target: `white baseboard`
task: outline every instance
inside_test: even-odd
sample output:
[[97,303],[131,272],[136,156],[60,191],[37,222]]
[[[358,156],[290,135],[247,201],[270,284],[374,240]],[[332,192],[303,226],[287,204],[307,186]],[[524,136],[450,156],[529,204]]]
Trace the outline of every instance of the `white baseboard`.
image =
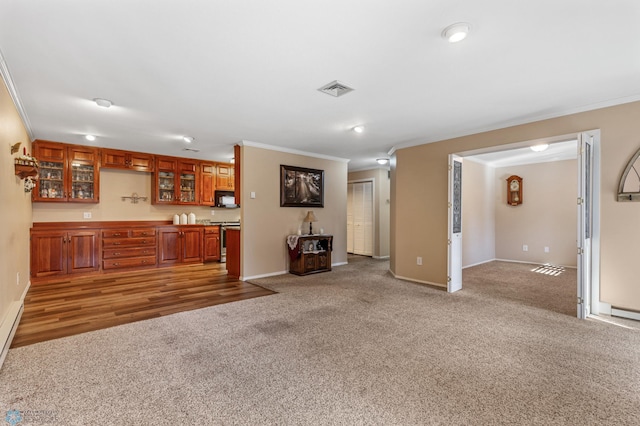
[[2,352],[0,352],[0,368],[1,368],[10,348],[14,336],[17,329],[24,309],[22,300],[15,302],[11,305],[3,322],[0,326],[0,342],[3,342]]
[[394,277],[394,278],[406,281],[433,286],[434,286],[446,289],[447,285],[446,284],[436,283],[428,281],[419,280],[401,276],[400,275],[396,275],[393,271],[389,270],[389,271]]
[[270,273],[262,274],[251,276],[241,276],[239,279],[242,281],[248,281],[248,280],[264,278],[281,275],[287,274],[289,272],[287,271],[277,271],[279,272],[274,272]]
[[494,258],[495,259],[484,260],[486,261],[478,262],[473,264],[467,265],[462,267],[462,269],[466,269],[467,268],[484,264],[489,263],[493,261],[498,260]]
[[[515,263],[528,264],[540,265],[544,265],[548,263],[543,263],[532,261],[513,260],[507,259],[501,259],[495,258],[497,259],[492,259],[496,261]],[[577,269],[577,266],[558,265],[554,265],[554,266],[558,266],[566,268]]]
[[347,262],[339,262],[337,263],[332,263],[332,267],[339,266],[347,265],[349,263]]
[[611,310],[611,315],[613,316],[640,321],[640,313],[612,307]]
[[388,259],[391,257],[388,255],[386,256],[372,256],[373,259]]

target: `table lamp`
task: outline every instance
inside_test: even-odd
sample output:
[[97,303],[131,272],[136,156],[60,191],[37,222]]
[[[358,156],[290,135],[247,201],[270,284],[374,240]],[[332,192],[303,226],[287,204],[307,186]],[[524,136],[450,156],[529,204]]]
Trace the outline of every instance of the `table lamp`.
[[312,229],[312,224],[313,222],[317,222],[317,219],[314,214],[313,211],[308,211],[306,216],[303,221],[305,222],[309,222],[309,235],[311,235],[313,234]]

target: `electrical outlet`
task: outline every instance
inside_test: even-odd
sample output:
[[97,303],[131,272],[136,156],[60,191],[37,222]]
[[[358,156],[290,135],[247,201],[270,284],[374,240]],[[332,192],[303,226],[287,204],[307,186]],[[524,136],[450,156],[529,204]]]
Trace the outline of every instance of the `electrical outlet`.
[[255,199],[256,197],[256,193],[254,192],[250,192],[250,197],[251,199]]
[[418,255],[417,260],[417,265],[421,265],[423,264],[422,261],[422,257],[419,257]]
[[523,245],[522,248],[523,251],[526,252],[528,251],[528,245]]
[[92,213],[90,212],[84,212],[83,214],[83,218],[86,219],[90,219],[92,217]]
[[544,252],[547,253],[551,252],[550,251],[550,248],[546,246],[544,248]]

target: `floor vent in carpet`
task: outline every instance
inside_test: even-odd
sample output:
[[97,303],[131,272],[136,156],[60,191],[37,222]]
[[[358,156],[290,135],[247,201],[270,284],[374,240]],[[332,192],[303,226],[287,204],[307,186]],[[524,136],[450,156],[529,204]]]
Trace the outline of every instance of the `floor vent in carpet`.
[[532,272],[540,273],[542,274],[554,276],[558,276],[564,272],[565,268],[561,266],[557,266],[549,264],[545,264],[538,267],[532,270]]

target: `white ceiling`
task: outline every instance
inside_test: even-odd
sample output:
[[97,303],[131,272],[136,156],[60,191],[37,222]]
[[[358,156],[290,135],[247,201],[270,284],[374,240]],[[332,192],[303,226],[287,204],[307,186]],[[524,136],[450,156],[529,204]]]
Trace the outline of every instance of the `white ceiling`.
[[[291,0],[195,0],[182,2],[165,0],[1,0],[0,5],[0,50],[34,138],[88,144],[82,137],[86,133],[98,135],[95,145],[186,157],[229,160],[233,145],[241,140],[349,159],[350,170],[376,167],[374,159],[388,156],[389,149],[419,144],[593,108],[640,99],[640,37],[636,34],[640,15],[639,0],[540,0],[533,2],[505,0],[397,0],[325,0],[318,2]],[[458,21],[471,22],[470,37],[458,44],[450,44],[439,36],[444,27]],[[356,90],[337,99],[316,90],[335,79],[352,86]],[[183,151],[182,135],[194,136],[196,153]],[[104,110],[91,102],[96,96],[112,100],[115,106]],[[365,125],[362,135],[349,131],[355,125]]]
[[493,167],[504,167],[529,164],[533,164],[568,160],[577,159],[577,140],[566,141],[548,144],[548,148],[544,151],[538,152],[533,151],[529,146],[511,149],[472,155],[464,157],[470,159],[486,164]]

